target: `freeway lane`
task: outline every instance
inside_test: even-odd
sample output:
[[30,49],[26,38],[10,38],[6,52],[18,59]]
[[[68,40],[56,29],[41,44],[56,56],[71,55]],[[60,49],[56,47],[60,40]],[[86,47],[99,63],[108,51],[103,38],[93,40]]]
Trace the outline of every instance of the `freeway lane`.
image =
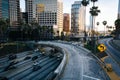
[[120,53],[117,49],[116,51],[116,48],[112,47],[114,46],[111,46],[109,42],[110,42],[111,38],[107,39],[103,39],[98,42],[105,44],[107,48],[106,52],[108,55],[109,56],[105,59],[105,63],[107,63],[111,64],[113,70],[119,77],[120,75]]
[[99,41],[100,43],[104,43],[106,45],[107,49],[106,51],[110,57],[111,56],[120,66],[120,52],[112,46],[109,44],[109,43],[111,39],[111,38],[107,39],[104,39]]
[[82,47],[77,47],[71,44],[67,44],[54,42],[40,42],[38,43],[51,44],[58,46],[62,48],[67,52],[68,56],[68,61],[63,74],[61,78],[61,80],[109,80],[109,79],[106,75],[102,69],[98,64],[96,60],[90,55],[91,54],[82,49]]

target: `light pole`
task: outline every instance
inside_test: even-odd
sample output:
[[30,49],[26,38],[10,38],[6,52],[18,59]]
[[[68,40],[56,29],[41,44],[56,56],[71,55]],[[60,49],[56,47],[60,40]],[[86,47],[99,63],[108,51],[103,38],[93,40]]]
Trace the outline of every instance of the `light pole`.
[[86,39],[87,35],[86,30],[86,6],[89,4],[89,0],[82,0],[82,2],[81,2],[84,7],[84,43],[86,43]]

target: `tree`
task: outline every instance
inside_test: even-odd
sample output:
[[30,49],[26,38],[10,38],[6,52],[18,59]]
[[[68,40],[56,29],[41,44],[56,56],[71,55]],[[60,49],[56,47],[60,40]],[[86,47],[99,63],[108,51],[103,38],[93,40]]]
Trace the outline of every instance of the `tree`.
[[98,25],[96,26],[99,26],[99,22],[95,23]]
[[6,19],[0,19],[0,35],[3,36],[4,36],[4,35],[6,32],[9,26],[9,20],[8,19],[4,20]]
[[103,24],[104,26],[107,25],[107,21],[103,21]]
[[89,0],[85,1],[87,0],[82,0],[82,2],[81,2],[83,6],[87,6],[89,4]]
[[116,33],[116,38],[118,39],[120,36],[120,19],[118,19],[115,21],[115,25],[116,31],[115,29]]
[[[91,31],[94,31],[94,29],[93,29],[95,25],[95,16],[98,16],[98,13],[100,13],[100,11],[96,5],[95,7],[95,2],[99,1],[97,0],[91,0],[92,3],[93,1],[93,5],[91,9],[90,7],[90,13],[92,17],[92,30]],[[91,39],[92,41],[91,42],[94,47],[93,48],[93,52],[96,53],[96,38],[94,36],[95,33],[93,32],[92,35]]]
[[[85,8],[84,12],[85,11],[84,19],[86,19],[86,7],[89,3],[89,0],[82,0],[81,4],[82,2],[82,4]],[[86,21],[84,21],[84,41],[86,44],[86,35],[87,37],[86,28]]]
[[91,2],[97,2],[99,0],[91,0]]
[[107,25],[107,21],[104,21],[102,22],[104,26],[104,35],[106,35],[106,27],[105,26]]

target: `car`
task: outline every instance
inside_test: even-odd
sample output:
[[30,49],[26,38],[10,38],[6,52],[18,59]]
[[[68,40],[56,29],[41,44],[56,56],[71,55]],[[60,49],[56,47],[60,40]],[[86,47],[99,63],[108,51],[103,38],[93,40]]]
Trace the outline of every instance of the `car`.
[[33,67],[33,71],[36,71],[41,68],[41,67],[38,62],[34,62]]
[[33,56],[32,59],[33,61],[37,59],[39,57],[37,56]]
[[12,54],[10,55],[9,56],[9,60],[12,60],[17,58],[17,55],[13,54]]
[[6,77],[0,77],[0,80],[8,80],[8,78]]
[[38,52],[40,50],[38,48],[34,50],[34,52]]
[[12,69],[16,69],[16,67],[12,65],[13,66],[9,65],[6,67],[5,67],[4,71],[6,71]]
[[49,54],[49,57],[52,58],[55,56],[53,54]]
[[13,65],[18,63],[20,61],[14,61],[10,62],[10,65]]
[[31,56],[27,56],[23,59],[26,60],[31,59]]

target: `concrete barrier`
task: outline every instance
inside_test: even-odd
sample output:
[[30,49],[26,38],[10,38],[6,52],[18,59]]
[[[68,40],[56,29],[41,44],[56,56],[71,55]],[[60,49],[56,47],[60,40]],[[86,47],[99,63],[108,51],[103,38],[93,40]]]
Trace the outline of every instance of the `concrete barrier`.
[[65,50],[62,49],[63,55],[64,53],[63,59],[61,63],[58,67],[54,72],[56,74],[57,74],[56,78],[53,80],[59,80],[61,75],[65,68],[66,62],[67,62]]
[[[52,80],[59,80],[61,75],[63,72],[65,68],[65,66],[67,62],[67,57],[66,59],[67,54],[66,54],[65,50],[60,47],[56,46],[52,44],[38,43],[41,45],[52,47],[56,49],[62,53],[63,54],[63,58],[60,64],[54,72],[55,73],[51,73],[54,74],[52,76],[55,75],[54,79],[51,79]],[[51,76],[48,76],[49,77],[51,78]],[[46,80],[48,80],[47,78]]]

